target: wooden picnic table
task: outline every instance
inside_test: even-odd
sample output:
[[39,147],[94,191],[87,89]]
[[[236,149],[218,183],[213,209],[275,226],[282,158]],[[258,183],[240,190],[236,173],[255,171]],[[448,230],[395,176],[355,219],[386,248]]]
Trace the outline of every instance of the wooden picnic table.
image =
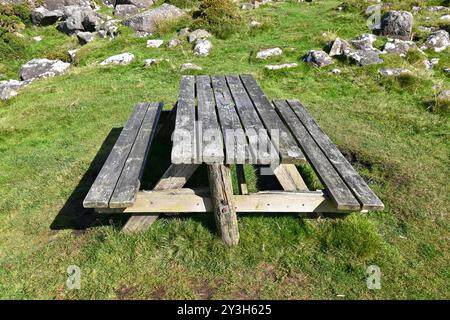
[[[275,100],[271,103],[252,75],[202,76],[182,76],[178,101],[172,113],[174,124],[171,164],[152,191],[139,191],[147,155],[155,132],[162,107],[161,103],[140,104],[136,107],[106,162],[84,201],[84,206],[102,212],[123,212],[133,214],[124,227],[125,232],[134,232],[148,228],[161,213],[180,213],[213,212],[223,240],[228,245],[236,245],[239,240],[238,224],[236,213],[254,212],[341,213],[383,209],[384,205],[310,115],[298,100]],[[243,168],[244,164],[269,166],[285,191],[266,191],[249,194]],[[325,190],[309,190],[296,166],[306,162],[310,164],[324,186]],[[197,190],[182,188],[200,165],[207,165],[209,189]],[[233,195],[230,165],[236,165],[240,195]]]

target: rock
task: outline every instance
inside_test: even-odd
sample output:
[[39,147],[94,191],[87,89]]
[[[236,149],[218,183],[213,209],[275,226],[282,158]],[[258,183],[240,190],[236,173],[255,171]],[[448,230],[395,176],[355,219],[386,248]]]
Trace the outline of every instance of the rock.
[[32,80],[40,78],[45,78],[52,77],[58,75],[64,74],[70,66],[70,63],[67,63],[60,60],[38,59],[34,59],[21,66],[20,71],[20,78],[23,80]]
[[51,25],[55,23],[63,16],[63,12],[61,10],[57,10],[51,11],[43,7],[38,7],[32,11],[31,17],[33,25],[37,25],[44,26]]
[[277,70],[293,68],[297,67],[299,65],[296,63],[292,63],[288,64],[272,65],[267,65],[264,67],[268,70]]
[[244,10],[252,10],[256,8],[254,4],[250,3],[245,3],[241,4],[241,9]]
[[329,56],[334,57],[332,56],[337,56],[344,55],[349,53],[351,49],[351,45],[345,40],[339,39],[341,38],[336,38],[335,40],[330,47]]
[[447,67],[443,69],[443,72],[448,75],[450,74],[450,67]]
[[257,28],[262,26],[262,24],[260,22],[253,20],[249,22],[249,26],[252,28]]
[[195,55],[204,56],[208,56],[213,46],[211,42],[209,40],[205,39],[199,39],[196,43],[195,47],[194,48],[194,53]]
[[148,40],[147,43],[147,47],[150,48],[158,48],[165,42],[162,40],[151,39],[153,40]]
[[378,50],[373,47],[373,43],[375,42],[377,38],[375,35],[366,33],[359,36],[352,40],[351,39],[351,44],[358,50]]
[[168,43],[168,47],[171,48],[177,47],[177,46],[181,45],[182,41],[181,43],[181,40],[174,38],[176,39],[171,39]]
[[430,71],[434,68],[435,65],[439,64],[440,59],[438,58],[433,58],[429,60],[425,60],[424,63],[426,69]]
[[396,40],[388,42],[384,45],[383,52],[384,53],[395,53],[401,55],[399,56],[404,56],[409,52],[407,51],[413,50],[417,48],[416,44],[412,41],[406,41],[398,39],[394,39]]
[[188,38],[191,32],[191,30],[190,29],[186,27],[187,28],[182,28],[178,33],[178,37],[186,39],[187,38]]
[[101,65],[126,65],[132,62],[135,58],[134,54],[130,53],[127,52],[127,53],[120,54],[112,56],[101,62]]
[[427,33],[431,33],[433,30],[433,28],[429,27],[419,26],[418,29],[421,32]]
[[303,60],[309,64],[319,67],[324,67],[330,65],[334,63],[332,59],[326,52],[322,51],[314,50],[310,50],[307,54]]
[[339,69],[335,68],[336,69],[331,70],[331,73],[337,75],[337,74],[341,74],[343,72]]
[[92,32],[98,31],[103,23],[103,20],[93,12],[91,10],[84,18],[82,24],[84,28],[85,31]]
[[275,56],[281,55],[283,52],[281,48],[275,47],[277,48],[271,48],[262,50],[257,53],[256,58],[261,59],[266,59]]
[[0,100],[4,101],[9,99],[17,95],[18,93],[17,91],[21,88],[29,84],[29,81],[7,80],[9,81],[0,81]]
[[437,31],[432,33],[428,38],[421,48],[423,50],[428,49],[432,49],[436,52],[440,52],[446,50],[449,45],[449,34],[447,31],[443,30],[439,30]]
[[164,4],[159,7],[141,13],[127,19],[122,23],[126,26],[128,26],[138,32],[150,33],[150,34],[154,32],[158,21],[170,19],[178,18],[184,15],[183,11],[175,6],[168,4]]
[[212,37],[212,35],[207,31],[202,29],[198,29],[189,33],[188,38],[190,43],[194,43],[198,40],[201,39],[206,39]]
[[74,6],[90,8],[95,8],[95,4],[94,1],[86,0],[42,0],[43,6],[49,10],[62,10],[66,7],[70,6]]
[[[90,27],[91,20],[94,20],[93,15],[95,14],[92,9],[84,7],[67,7],[64,9],[64,13],[61,19],[62,20],[58,25],[58,30],[67,34],[72,34],[78,31],[93,31],[91,30],[85,29],[85,25]],[[85,21],[85,18],[89,16],[92,16]]]
[[433,12],[450,11],[450,8],[445,6],[429,6],[425,8],[428,11]]
[[450,21],[450,15],[445,15],[441,17],[440,20],[446,21]]
[[153,5],[155,1],[151,0],[117,0],[115,1],[116,7],[119,5],[133,5],[140,9],[145,8],[147,8]]
[[124,17],[128,16],[133,15],[139,12],[139,8],[137,6],[129,4],[123,4],[121,5],[116,5],[113,13],[115,16]]
[[203,69],[199,66],[192,63],[186,63],[182,65],[181,65],[180,69],[182,70],[180,71],[193,70],[201,70]]
[[164,61],[168,61],[168,59],[148,59],[144,60],[144,67],[149,67],[154,66]]
[[362,66],[368,65],[379,64],[383,63],[384,61],[379,57],[379,53],[377,51],[369,50],[356,50],[358,51],[351,52],[348,56],[352,62],[354,62]]
[[[108,20],[101,26],[101,30],[100,30],[99,29],[99,35],[103,37],[102,35],[104,35],[104,37],[110,37],[108,38],[113,39],[117,36],[118,32],[118,28],[116,24],[116,20]],[[104,32],[100,32],[101,31],[103,31]]]
[[406,74],[411,74],[411,71],[408,70],[403,68],[383,68],[378,70],[379,74],[383,76],[392,76],[397,77]]
[[382,35],[396,38],[404,40],[410,40],[412,33],[413,21],[414,19],[412,13],[405,11],[389,11],[382,16],[381,22],[380,31]]
[[81,45],[84,45],[94,40],[95,40],[95,33],[87,32],[79,32],[75,35],[77,35],[78,40]]
[[42,36],[35,36],[31,38],[33,39],[33,40],[37,42],[43,41],[41,40],[43,39]]
[[72,63],[76,61],[76,53],[80,50],[78,49],[74,49],[72,50],[68,50],[67,52],[70,58],[70,62]]
[[437,97],[439,100],[443,100],[450,101],[450,90],[446,90],[439,92],[437,96]]

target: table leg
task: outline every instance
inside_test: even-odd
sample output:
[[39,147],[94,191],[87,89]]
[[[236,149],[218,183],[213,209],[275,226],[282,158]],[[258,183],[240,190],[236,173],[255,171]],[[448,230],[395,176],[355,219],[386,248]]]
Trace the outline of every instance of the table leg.
[[280,164],[274,171],[274,173],[281,185],[285,191],[307,191],[308,189],[303,179],[294,164]]

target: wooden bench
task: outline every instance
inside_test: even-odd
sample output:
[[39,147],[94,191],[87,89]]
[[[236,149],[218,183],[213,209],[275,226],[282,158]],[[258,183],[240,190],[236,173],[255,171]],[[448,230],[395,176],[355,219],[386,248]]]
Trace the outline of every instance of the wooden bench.
[[163,105],[162,103],[141,103],[136,105],[106,161],[84,200],[83,205],[86,208],[104,209],[105,208],[125,208],[130,207],[134,204],[140,185],[140,180],[143,174],[144,168],[149,150],[154,136]]

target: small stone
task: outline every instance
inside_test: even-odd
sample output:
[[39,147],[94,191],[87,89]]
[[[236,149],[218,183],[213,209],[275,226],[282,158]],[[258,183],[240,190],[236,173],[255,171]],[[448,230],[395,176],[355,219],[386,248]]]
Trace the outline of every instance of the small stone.
[[144,67],[149,67],[154,66],[164,61],[168,61],[168,59],[146,59],[144,62]]
[[126,17],[138,13],[139,9],[137,6],[130,4],[121,4],[115,6],[114,15],[120,17]]
[[185,27],[187,28],[183,28],[178,32],[178,36],[181,38],[187,38],[191,32],[190,28]]
[[204,56],[208,56],[213,46],[211,42],[209,40],[203,39],[199,39],[201,40],[198,40],[194,48],[194,53],[195,55]]
[[396,53],[402,56],[405,56],[409,51],[417,48],[416,44],[412,41],[404,41],[399,39],[395,39],[394,41],[388,42],[384,45],[383,52],[384,53]]
[[331,70],[331,73],[337,75],[337,74],[341,74],[343,72],[339,69],[335,68],[336,69]]
[[450,15],[445,15],[441,17],[440,20],[446,21],[450,21]]
[[165,42],[162,40],[158,40],[152,39],[154,40],[148,40],[147,43],[147,48],[158,48]]
[[350,60],[362,66],[368,65],[379,64],[383,63],[384,61],[379,57],[379,53],[375,51],[369,50],[358,50],[353,52],[352,52],[347,56],[351,59]]
[[33,40],[37,42],[43,41],[41,40],[43,39],[42,36],[35,36],[31,38],[33,39]]
[[351,47],[349,43],[345,40],[339,39],[341,38],[336,38],[330,48],[329,55],[330,57],[343,55],[347,53],[348,54],[350,50]]
[[67,52],[70,58],[70,62],[72,63],[76,61],[76,53],[80,50],[78,49],[74,49],[72,50],[68,50]]
[[245,3],[241,4],[241,9],[244,10],[252,10],[256,8],[254,4],[250,3]]
[[383,68],[378,71],[380,75],[385,76],[392,76],[397,77],[406,74],[411,74],[411,71],[401,68]]
[[366,33],[367,34],[363,34],[352,40],[351,41],[352,44],[356,49],[361,50],[377,50],[373,47],[373,43],[376,41],[377,37],[375,35]]
[[130,53],[122,53],[124,54],[120,54],[112,56],[101,62],[101,65],[126,65],[132,62],[135,58],[134,54]]
[[177,47],[177,46],[181,45],[182,41],[181,43],[181,40],[177,39],[171,39],[168,43],[168,47],[171,48]]
[[271,48],[259,51],[256,56],[259,59],[266,59],[270,57],[277,56],[281,55],[283,52],[281,48],[275,47],[277,48]]
[[326,52],[317,50],[312,50],[310,51],[309,51],[304,59],[304,61],[308,63],[309,64],[319,67],[324,67],[330,65],[334,63],[332,59]]
[[13,97],[17,96],[18,92],[19,89],[29,84],[31,82],[29,81],[9,80],[7,81],[0,81],[0,100],[6,101],[7,100]]
[[447,75],[450,74],[450,67],[447,67],[443,69],[443,72],[447,74]]
[[249,26],[252,28],[257,28],[261,26],[262,24],[260,22],[253,20],[251,22],[250,20]]
[[87,32],[79,32],[75,35],[77,35],[78,40],[81,45],[84,45],[95,40],[95,33]]
[[186,64],[182,64],[180,68],[182,70],[180,71],[193,70],[201,70],[203,69],[199,66],[195,64],[191,63],[184,63]]
[[439,30],[437,31],[432,33],[428,38],[421,48],[423,50],[428,49],[432,49],[436,52],[441,52],[445,50],[446,50],[450,43],[450,39],[449,34],[447,31],[443,30]]
[[268,70],[277,70],[293,68],[297,67],[299,65],[296,63],[289,63],[289,64],[271,65],[267,65],[264,67]]
[[196,30],[191,32],[188,37],[189,37],[189,42],[192,43],[194,43],[198,41],[196,40],[202,39],[206,39],[212,37],[212,35],[207,31],[202,29],[198,29]]
[[424,63],[426,69],[430,71],[434,68],[435,65],[439,64],[440,59],[438,58],[433,58],[429,60],[425,60]]

